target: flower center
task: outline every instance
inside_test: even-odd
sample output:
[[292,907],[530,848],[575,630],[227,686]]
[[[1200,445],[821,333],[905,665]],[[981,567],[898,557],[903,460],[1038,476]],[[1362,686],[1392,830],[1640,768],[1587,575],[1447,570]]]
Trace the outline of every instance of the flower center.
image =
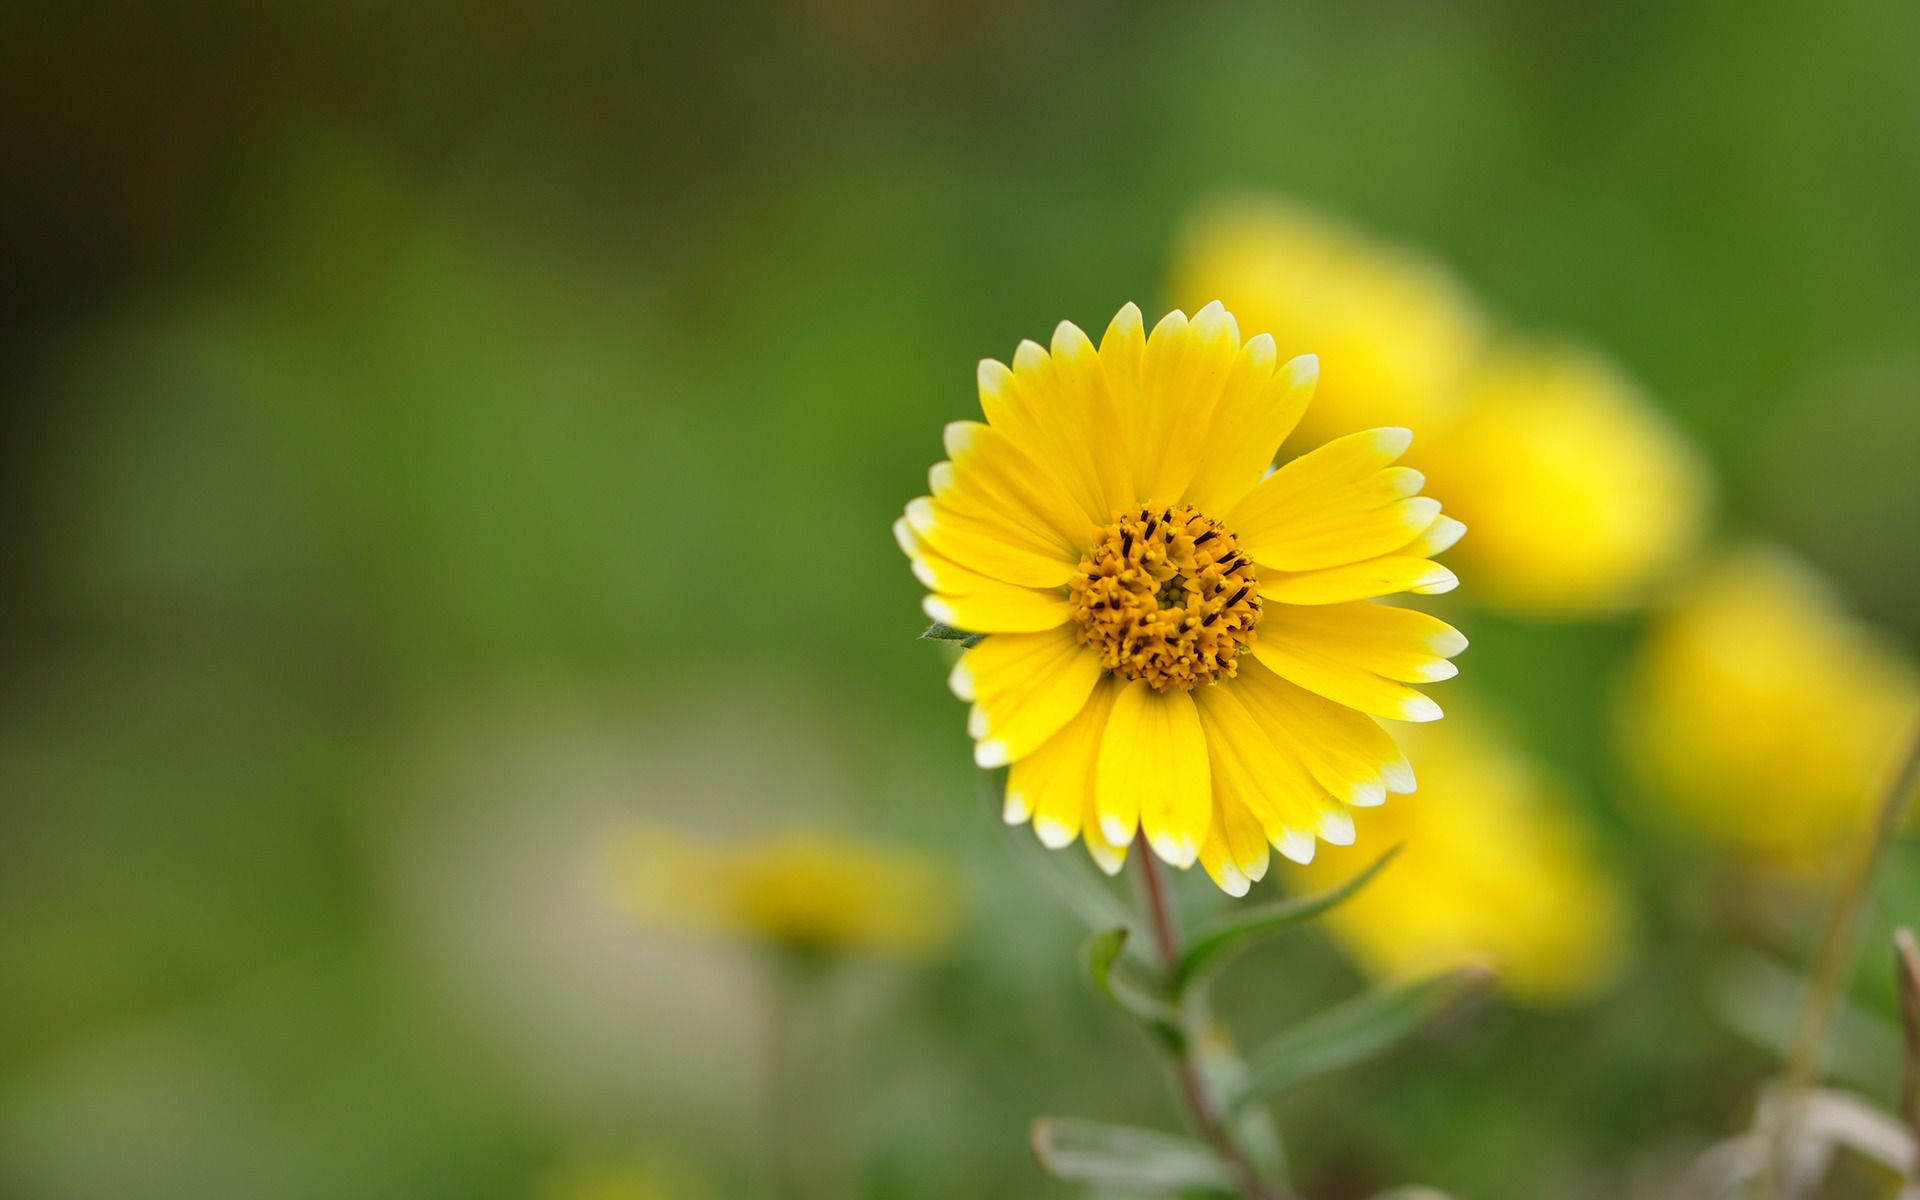
[[1099,531],[1069,584],[1079,641],[1097,651],[1102,667],[1127,680],[1146,680],[1156,691],[1189,690],[1235,675],[1237,656],[1250,644],[1262,611],[1254,565],[1220,523],[1187,505],[1156,509],[1150,505],[1122,515]]

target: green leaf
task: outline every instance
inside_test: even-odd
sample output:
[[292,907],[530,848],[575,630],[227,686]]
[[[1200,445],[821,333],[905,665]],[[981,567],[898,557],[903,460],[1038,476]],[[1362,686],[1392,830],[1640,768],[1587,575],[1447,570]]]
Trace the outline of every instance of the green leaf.
[[1223,965],[1229,957],[1256,940],[1283,932],[1336,906],[1370,882],[1400,851],[1396,845],[1353,879],[1326,893],[1232,911],[1202,928],[1191,941],[1175,973],[1175,991],[1182,994]]
[[1099,992],[1116,1006],[1146,1024],[1177,1052],[1186,1042],[1185,1032],[1175,1008],[1151,986],[1132,977],[1121,960],[1127,946],[1131,931],[1127,925],[1120,925],[1095,934],[1083,947],[1083,961],[1089,975]]
[[1133,1191],[1171,1192],[1189,1189],[1224,1195],[1237,1194],[1231,1170],[1211,1148],[1192,1139],[1153,1130],[1066,1119],[1042,1119],[1033,1124],[1029,1140],[1037,1163],[1052,1177],[1069,1183]]
[[972,648],[989,635],[964,631],[935,621],[918,636],[919,640],[931,640],[960,643],[963,648]]
[[1243,1091],[1232,1101],[1234,1109],[1309,1079],[1356,1065],[1393,1049],[1486,990],[1494,980],[1491,972],[1481,967],[1463,967],[1413,983],[1374,990],[1324,1012],[1279,1036],[1249,1058]]

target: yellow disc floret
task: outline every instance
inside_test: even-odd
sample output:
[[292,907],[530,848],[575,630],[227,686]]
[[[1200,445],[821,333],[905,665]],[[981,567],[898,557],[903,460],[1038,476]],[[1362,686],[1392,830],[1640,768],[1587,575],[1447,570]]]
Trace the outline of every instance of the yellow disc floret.
[[1254,565],[1219,522],[1190,506],[1148,506],[1122,514],[1099,531],[1069,584],[1079,643],[1095,650],[1104,669],[1128,681],[1143,680],[1158,692],[1187,691],[1235,675],[1237,657],[1251,642],[1262,611]]

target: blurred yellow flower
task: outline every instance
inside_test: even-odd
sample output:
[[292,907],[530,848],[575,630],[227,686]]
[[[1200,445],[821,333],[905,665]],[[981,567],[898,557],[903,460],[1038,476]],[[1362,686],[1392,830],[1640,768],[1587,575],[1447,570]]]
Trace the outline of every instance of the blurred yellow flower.
[[1474,534],[1462,544],[1457,559],[1474,573],[1477,601],[1521,613],[1560,617],[1596,616],[1626,606],[1695,549],[1704,530],[1710,492],[1708,472],[1687,441],[1635,386],[1599,357],[1566,347],[1495,351],[1471,373],[1461,416],[1431,455],[1429,477]]
[[1290,869],[1290,883],[1301,890],[1322,890],[1354,877],[1376,855],[1397,842],[1402,851],[1372,882],[1323,918],[1335,939],[1372,975],[1401,980],[1464,964],[1484,964],[1496,971],[1502,990],[1518,1001],[1545,1005],[1589,995],[1610,978],[1623,957],[1627,919],[1623,892],[1593,855],[1587,830],[1548,778],[1483,717],[1456,709],[1452,719],[1407,738],[1407,749],[1421,783],[1417,792],[1361,816],[1358,823],[1365,850],[1331,851],[1312,864]]
[[699,1178],[687,1168],[646,1155],[632,1155],[596,1158],[570,1163],[551,1173],[537,1193],[539,1200],[702,1200],[711,1194]]
[[538,1193],[539,1200],[702,1200],[710,1194],[701,1181],[686,1169],[641,1154],[572,1163],[550,1174]]
[[1324,384],[1289,445],[1302,451],[1363,427],[1384,423],[1418,427],[1424,444],[1416,463],[1472,534],[1457,560],[1474,574],[1476,601],[1527,615],[1568,618],[1606,614],[1632,602],[1695,546],[1704,527],[1710,492],[1708,472],[1689,444],[1639,390],[1597,356],[1564,349],[1496,349],[1476,303],[1450,275],[1429,261],[1289,202],[1245,199],[1205,211],[1193,221],[1176,252],[1171,285],[1177,298],[1222,298],[1252,332],[1271,332],[1283,353],[1312,349],[1324,365]]
[[1320,359],[1324,378],[1311,410],[1302,418],[1293,444],[1305,450],[1347,433],[1382,425],[1411,426],[1430,439],[1452,421],[1458,406],[1460,380],[1478,357],[1485,337],[1484,322],[1476,303],[1444,268],[1411,250],[1378,242],[1336,219],[1287,201],[1244,198],[1205,209],[1189,224],[1176,249],[1171,285],[1176,302],[1197,304],[1217,298],[1238,316],[1248,332],[1272,334],[1283,357],[1312,351]]
[[1343,845],[1354,837],[1349,811],[1413,787],[1406,761],[1374,717],[1426,722],[1442,715],[1431,698],[1406,685],[1448,679],[1465,640],[1453,627],[1422,613],[1372,602],[1390,593],[1447,591],[1457,581],[1430,557],[1451,545],[1462,528],[1421,492],[1424,476],[1396,463],[1413,437],[1405,428],[1352,433],[1269,472],[1275,453],[1309,404],[1319,371],[1311,355],[1281,363],[1271,336],[1242,341],[1235,319],[1214,302],[1190,319],[1176,309],[1147,333],[1137,307],[1125,305],[1096,347],[1078,327],[1061,322],[1048,349],[1023,341],[1010,368],[987,359],[977,374],[986,424],[961,420],[946,427],[947,460],[930,470],[930,495],[910,502],[894,533],[930,594],[923,603],[933,620],[988,637],[963,653],[949,684],[971,707],[969,727],[980,767],[1009,766],[1004,815],[1056,849],[1081,836],[1102,868],[1115,872],[1137,833],[1161,859],[1184,869],[1199,861],[1222,889],[1239,896],[1268,869],[1270,844],[1295,860],[1311,858],[1316,838]]
[[1830,588],[1807,567],[1777,550],[1750,548],[1726,556],[1685,587],[1652,627],[1640,650],[1623,716],[1635,757],[1661,814],[1785,868],[1814,871],[1832,865],[1835,853],[1864,818],[1884,771],[1920,710],[1920,683],[1913,668],[1894,647],[1851,618]]
[[628,915],[646,922],[746,937],[804,948],[858,950],[905,956],[929,954],[949,940],[957,917],[956,882],[941,862],[921,854],[807,832],[792,832],[750,841],[709,842],[665,826],[648,826],[627,834],[610,849],[604,879],[614,904]]

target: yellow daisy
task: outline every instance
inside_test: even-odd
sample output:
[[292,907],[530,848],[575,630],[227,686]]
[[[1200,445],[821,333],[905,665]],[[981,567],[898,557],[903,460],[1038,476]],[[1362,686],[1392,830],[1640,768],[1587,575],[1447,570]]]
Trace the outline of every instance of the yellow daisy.
[[1280,363],[1271,336],[1241,340],[1234,318],[1214,302],[1190,319],[1174,310],[1148,334],[1136,306],[1121,309],[1098,346],[1064,321],[1047,348],[1023,341],[1009,366],[987,359],[977,373],[985,420],[946,426],[947,460],[930,470],[931,495],[912,500],[894,531],[930,591],[924,608],[936,622],[989,637],[967,649],[951,674],[951,688],[972,706],[968,725],[980,767],[1009,766],[1004,814],[1056,848],[1082,837],[1102,868],[1117,872],[1136,833],[1166,862],[1184,868],[1199,860],[1222,888],[1238,896],[1267,871],[1269,844],[1297,862],[1311,859],[1316,838],[1343,845],[1354,837],[1348,806],[1369,807],[1414,787],[1406,760],[1374,718],[1428,722],[1442,715],[1432,700],[1407,685],[1450,678],[1465,638],[1435,617],[1372,602],[1390,593],[1449,591],[1457,579],[1431,559],[1464,531],[1421,491],[1421,473],[1396,465],[1412,436],[1398,427],[1350,434],[1271,471],[1274,454],[1304,413],[1319,374],[1312,355]]

